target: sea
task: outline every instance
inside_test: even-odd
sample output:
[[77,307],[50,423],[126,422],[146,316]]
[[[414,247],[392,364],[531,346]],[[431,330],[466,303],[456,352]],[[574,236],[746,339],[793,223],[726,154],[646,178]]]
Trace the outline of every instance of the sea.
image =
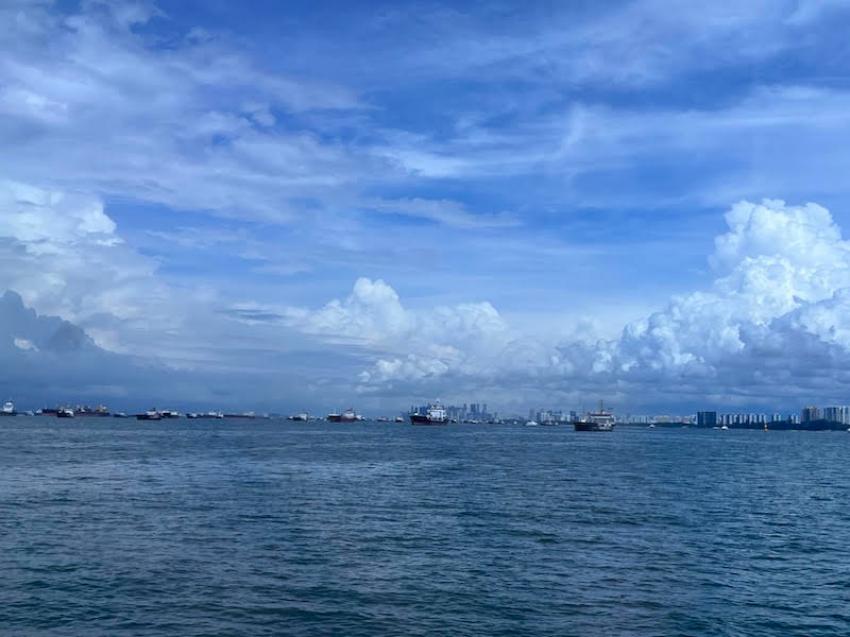
[[850,625],[850,433],[622,427],[611,433],[577,433],[568,428],[477,425],[427,427],[371,422],[344,424],[266,420],[141,422],[108,418],[64,420],[23,416],[0,420],[0,634],[20,636],[491,635],[516,636],[848,636]]

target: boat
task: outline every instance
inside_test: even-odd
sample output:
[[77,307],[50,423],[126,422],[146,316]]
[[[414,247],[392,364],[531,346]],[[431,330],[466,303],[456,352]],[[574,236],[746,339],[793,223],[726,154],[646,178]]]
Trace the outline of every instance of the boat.
[[187,418],[198,419],[223,419],[224,417],[223,412],[215,411],[209,411],[205,413],[195,413],[187,414]]
[[539,426],[537,422],[533,420],[530,420],[526,422],[524,426],[529,427],[535,427]]
[[615,418],[611,412],[605,410],[601,401],[599,411],[589,412],[583,417],[574,421],[573,423],[575,431],[613,431],[616,422]]
[[394,422],[397,423],[402,423],[404,422],[404,418],[400,416],[396,416],[394,419]]
[[341,413],[334,413],[328,414],[327,419],[330,422],[343,422],[348,423],[364,419],[362,417],[357,415],[353,408],[349,408]]
[[6,401],[3,405],[0,411],[0,416],[14,416],[18,414],[15,410],[14,403],[11,401]]
[[730,428],[725,424],[720,427],[720,430],[727,430]]
[[287,420],[293,421],[306,422],[309,420],[309,415],[305,412],[301,412],[296,414],[288,416]]
[[116,412],[111,415],[115,418],[126,418],[128,417],[126,413],[124,412]]
[[142,420],[157,421],[162,419],[161,413],[155,409],[153,409],[136,415],[137,420]]
[[63,407],[58,409],[57,409],[55,413],[57,418],[75,418],[75,413],[73,409]]
[[444,425],[448,423],[448,419],[446,410],[437,404],[429,406],[425,414],[418,413],[411,413],[409,416],[412,425]]
[[181,416],[179,412],[171,410],[163,410],[158,412],[161,418],[165,419],[178,418]]
[[106,417],[111,415],[107,407],[103,405],[100,405],[94,408],[87,406],[78,406],[75,411],[75,415],[83,417]]

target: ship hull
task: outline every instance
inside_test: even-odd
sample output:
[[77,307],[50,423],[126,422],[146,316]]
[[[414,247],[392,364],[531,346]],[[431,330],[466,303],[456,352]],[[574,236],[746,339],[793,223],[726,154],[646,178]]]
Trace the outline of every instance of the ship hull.
[[613,431],[615,425],[611,424],[610,425],[591,422],[573,422],[574,430],[577,431],[590,432]]
[[412,425],[437,426],[442,425],[446,425],[448,421],[447,419],[440,420],[436,419],[433,419],[426,415],[418,414],[410,414],[410,420]]

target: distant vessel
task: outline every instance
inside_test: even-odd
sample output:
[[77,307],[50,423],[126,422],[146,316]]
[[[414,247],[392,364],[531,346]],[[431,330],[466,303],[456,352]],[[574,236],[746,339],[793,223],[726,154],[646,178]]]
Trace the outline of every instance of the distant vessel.
[[86,417],[105,417],[111,415],[107,407],[103,405],[99,405],[99,406],[92,408],[88,406],[78,406],[75,412],[75,415]]
[[248,412],[235,413],[231,413],[223,414],[224,418],[233,419],[256,419],[256,414],[252,410]]
[[287,417],[287,420],[293,421],[306,422],[309,420],[309,415],[305,412],[301,412]]
[[613,431],[616,422],[612,413],[604,409],[601,400],[598,412],[589,412],[583,417],[573,422],[575,431]]
[[16,414],[14,405],[12,401],[6,401],[3,405],[0,411],[0,416],[15,416]]
[[539,426],[537,422],[533,420],[530,420],[525,423],[526,428],[527,427],[535,427]]
[[157,421],[162,419],[162,416],[160,412],[154,409],[136,415],[137,420],[144,420]]
[[63,407],[56,410],[56,418],[75,418],[75,413],[72,409]]
[[362,417],[357,415],[353,408],[349,408],[342,412],[341,414],[335,413],[328,414],[327,419],[330,422],[343,422],[347,423],[362,420]]
[[725,424],[724,424],[719,428],[722,430],[727,430],[730,428]]
[[187,413],[187,418],[192,419],[223,419],[225,415],[221,412],[214,411],[210,411],[205,413],[197,413],[195,412]]
[[401,416],[397,416],[394,418],[394,422],[397,423],[403,423],[404,421],[404,420]]
[[417,413],[410,413],[410,419],[412,425],[444,425],[448,423],[447,411],[442,407],[438,405],[430,405],[425,414]]
[[161,418],[179,418],[182,416],[179,412],[171,410],[162,410],[158,412]]

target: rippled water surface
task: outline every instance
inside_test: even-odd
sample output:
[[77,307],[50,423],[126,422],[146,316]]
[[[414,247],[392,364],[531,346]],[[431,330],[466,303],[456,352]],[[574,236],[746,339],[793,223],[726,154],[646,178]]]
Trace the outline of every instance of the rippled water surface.
[[465,426],[427,428],[371,423],[351,425],[265,421],[140,423],[110,419],[73,420],[19,418],[0,421],[0,632],[12,635],[748,635],[850,635],[850,434],[622,428],[611,434],[575,433],[566,429]]

